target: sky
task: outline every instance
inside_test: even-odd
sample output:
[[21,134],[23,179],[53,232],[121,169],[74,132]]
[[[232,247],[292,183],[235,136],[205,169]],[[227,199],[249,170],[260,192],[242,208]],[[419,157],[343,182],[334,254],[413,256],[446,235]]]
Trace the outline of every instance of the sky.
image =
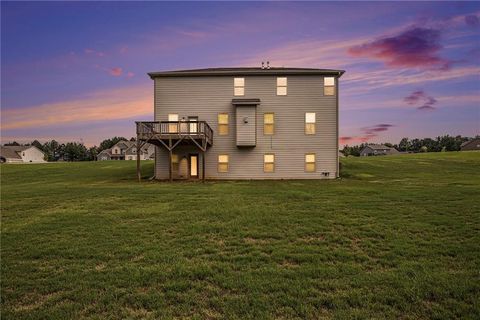
[[421,138],[447,134],[470,136],[480,135],[480,2],[9,2],[1,1],[1,143],[12,141],[29,142],[33,139],[82,142],[89,146],[98,145],[103,139],[115,136],[135,137],[135,120],[153,120],[153,83],[146,72],[211,67],[260,66],[261,61],[269,61],[273,67],[305,67],[347,70],[340,80],[340,145],[382,142],[398,143],[402,137]]

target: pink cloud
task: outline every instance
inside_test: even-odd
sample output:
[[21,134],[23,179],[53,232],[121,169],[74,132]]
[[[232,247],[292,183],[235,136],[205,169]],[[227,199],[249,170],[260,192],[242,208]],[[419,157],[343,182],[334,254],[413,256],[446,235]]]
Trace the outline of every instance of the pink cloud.
[[376,40],[359,45],[350,47],[347,52],[354,57],[366,57],[383,61],[387,66],[394,67],[403,67],[425,69],[438,69],[445,70],[450,67],[451,61],[443,58],[438,55],[441,48],[440,41],[441,34],[439,30],[419,27],[415,27],[406,30],[396,35],[388,37],[382,37]]
[[134,73],[132,72],[128,72],[126,75],[127,78],[130,78],[134,76]]
[[116,68],[111,68],[109,71],[110,75],[117,77],[122,75],[123,71],[123,69],[119,67],[114,67]]

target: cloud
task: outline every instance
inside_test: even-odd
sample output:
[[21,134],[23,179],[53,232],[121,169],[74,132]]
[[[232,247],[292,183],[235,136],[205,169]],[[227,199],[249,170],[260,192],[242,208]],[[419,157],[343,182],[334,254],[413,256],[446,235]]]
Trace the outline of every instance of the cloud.
[[395,125],[392,124],[381,123],[376,125],[360,128],[360,134],[353,136],[343,136],[339,138],[339,143],[342,144],[359,142],[362,143],[367,142],[378,137],[380,133],[387,131]]
[[480,20],[477,15],[468,15],[466,16],[465,17],[465,22],[468,26],[475,27],[479,25],[480,24]]
[[96,51],[96,50],[90,48],[86,48],[85,50],[84,48],[84,53],[87,55],[94,55],[100,57],[104,57],[105,55],[105,53],[100,51]]
[[152,119],[153,113],[153,108],[152,104],[153,98],[150,86],[135,86],[96,92],[91,93],[80,99],[70,100],[47,104],[38,105],[22,108],[8,109],[8,107],[2,110],[2,130],[7,130],[33,128],[53,126],[60,126],[72,123],[87,123],[93,121],[106,121],[124,119],[143,118],[147,117]]
[[439,30],[419,27],[415,27],[406,30],[396,35],[388,37],[382,37],[376,40],[359,45],[350,47],[347,52],[354,57],[367,57],[383,61],[387,66],[394,67],[401,67],[427,69],[438,69],[445,70],[449,68],[451,63],[449,60],[440,57],[438,54],[442,47],[439,42],[441,34]]
[[119,67],[114,67],[116,68],[111,68],[109,71],[110,75],[117,77],[122,75],[123,71],[123,69]]
[[408,96],[404,98],[404,100],[407,104],[417,106],[417,109],[422,110],[433,110],[435,109],[434,105],[438,102],[437,101],[436,99],[432,97],[427,95],[423,90],[417,90],[413,92]]

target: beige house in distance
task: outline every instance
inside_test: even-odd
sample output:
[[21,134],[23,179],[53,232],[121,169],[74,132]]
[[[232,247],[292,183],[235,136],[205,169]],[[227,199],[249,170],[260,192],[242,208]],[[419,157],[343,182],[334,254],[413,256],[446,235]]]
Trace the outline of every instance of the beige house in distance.
[[345,71],[341,70],[301,68],[275,68],[267,66],[258,67],[232,68],[217,68],[156,72],[149,73],[154,87],[154,121],[137,121],[137,140],[140,146],[145,142],[156,146],[155,178],[161,179],[333,179],[339,176],[338,151],[338,105],[339,79]]
[[[136,160],[136,153],[137,147],[135,141],[130,141],[122,140],[115,144],[112,148],[103,150],[97,155],[97,161],[114,160]],[[141,147],[140,158],[142,160],[154,160],[155,147],[150,144],[146,144]]]
[[45,155],[43,151],[34,146],[2,146],[0,153],[0,162],[5,163],[3,162],[10,163],[42,163],[46,162],[45,159]]

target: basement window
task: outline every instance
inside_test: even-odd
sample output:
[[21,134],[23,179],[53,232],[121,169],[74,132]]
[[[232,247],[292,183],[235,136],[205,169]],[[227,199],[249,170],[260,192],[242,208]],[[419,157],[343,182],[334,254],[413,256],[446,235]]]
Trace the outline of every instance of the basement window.
[[308,172],[314,172],[316,171],[316,167],[315,154],[311,153],[313,154],[306,154],[305,157],[305,171]]
[[244,96],[245,92],[245,79],[243,78],[234,78],[234,96]]
[[273,135],[274,133],[274,113],[264,113],[264,134],[267,135]]
[[315,134],[316,130],[315,128],[316,122],[316,114],[314,113],[305,113],[305,134],[310,135],[311,135]]
[[275,164],[275,155],[273,154],[265,154],[264,157],[264,172],[269,173],[274,172]]
[[280,96],[286,96],[287,94],[287,77],[277,77],[277,95]]
[[325,77],[324,80],[324,95],[327,96],[331,96],[335,95],[335,78],[333,77]]
[[229,156],[225,154],[218,156],[218,172],[223,173],[224,173],[228,172],[229,168]]
[[218,114],[218,134],[221,135],[228,135],[229,131],[228,124],[229,124],[229,120],[228,113],[222,113]]

